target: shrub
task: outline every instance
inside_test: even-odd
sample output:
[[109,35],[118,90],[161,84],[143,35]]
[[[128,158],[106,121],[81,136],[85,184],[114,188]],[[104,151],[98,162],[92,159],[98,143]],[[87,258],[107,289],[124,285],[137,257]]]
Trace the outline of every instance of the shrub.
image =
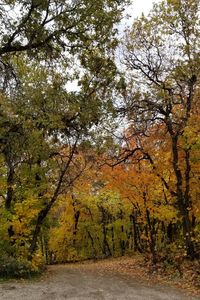
[[36,274],[41,272],[42,269],[38,267],[37,270],[33,268],[32,263],[29,261],[25,259],[17,259],[13,257],[4,255],[0,259],[0,277],[13,278],[24,278],[29,277]]

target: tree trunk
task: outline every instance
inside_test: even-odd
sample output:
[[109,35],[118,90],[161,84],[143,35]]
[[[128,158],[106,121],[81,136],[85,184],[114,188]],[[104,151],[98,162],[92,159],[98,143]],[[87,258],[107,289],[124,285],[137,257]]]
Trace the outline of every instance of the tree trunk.
[[15,174],[13,166],[9,164],[8,167],[7,185],[7,191],[5,205],[6,210],[10,210],[12,201],[13,199],[13,191],[14,193],[13,189],[14,179],[14,174]]
[[190,219],[189,214],[189,210],[191,209],[191,205],[189,197],[189,190],[190,186],[189,185],[190,170],[189,157],[187,152],[185,159],[186,161],[185,179],[186,183],[185,194],[183,191],[183,177],[181,171],[179,167],[179,163],[178,142],[178,135],[176,134],[177,135],[172,135],[172,145],[173,163],[173,167],[176,178],[176,187],[177,203],[179,210],[180,213],[182,217],[182,224],[184,241],[187,253],[187,256],[193,259],[195,258],[195,254],[194,245],[192,239],[192,235],[191,233],[193,229],[192,228]]

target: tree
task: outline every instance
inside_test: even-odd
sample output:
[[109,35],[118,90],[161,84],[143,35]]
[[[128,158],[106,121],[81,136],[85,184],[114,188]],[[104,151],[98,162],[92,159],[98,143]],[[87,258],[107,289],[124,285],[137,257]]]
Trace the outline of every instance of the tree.
[[[143,16],[134,22],[131,29],[127,33],[124,45],[124,64],[126,65],[130,78],[127,84],[127,94],[125,100],[126,106],[125,110],[133,125],[131,125],[132,136],[135,136],[137,147],[130,149],[129,155],[134,155],[139,150],[141,154],[141,158],[148,160],[150,164],[163,183],[166,190],[170,192],[172,198],[176,199],[175,204],[179,211],[182,220],[183,234],[186,249],[188,257],[195,258],[195,252],[193,238],[194,236],[190,212],[193,207],[193,200],[191,196],[191,155],[193,146],[186,137],[186,129],[194,115],[197,102],[196,92],[199,86],[199,70],[200,63],[198,54],[200,45],[199,34],[199,1],[172,1],[163,1],[160,5],[155,5],[152,11],[148,17]],[[145,151],[146,148],[144,136],[151,135],[152,126],[157,127],[158,137],[157,144],[155,148],[159,147],[159,131],[166,136],[165,141],[171,148],[171,159],[170,163],[173,179],[173,183],[167,180],[159,171],[157,167],[157,158],[152,154]]]
[[[37,249],[37,241],[43,224],[50,210],[60,195],[67,190],[81,173],[83,168],[77,168],[77,147],[85,140],[90,139],[91,132],[111,105],[117,71],[113,59],[113,53],[117,43],[114,26],[119,20],[126,1],[121,4],[113,0],[97,2],[91,1],[28,1],[5,1],[0,5],[1,21],[0,57],[1,77],[1,86],[0,99],[1,103],[0,118],[1,127],[0,132],[0,143],[3,182],[1,194],[1,202],[7,212],[9,225],[7,234],[14,254],[17,243],[26,253],[31,260]],[[34,210],[34,214],[29,217],[31,232],[26,232],[25,236],[16,229],[16,224],[23,223],[24,218],[18,214],[22,205],[28,202]],[[76,93],[68,91],[68,84],[75,79],[78,85]],[[20,234],[27,242],[16,243],[20,238]],[[76,60],[78,68],[72,67]]]
[[[105,183],[107,179],[93,164],[89,163],[86,172],[80,176],[66,196],[61,198],[51,213],[52,220],[57,220],[52,225],[49,235],[49,253],[54,252],[54,260],[58,262],[91,258],[100,258],[104,257],[124,255],[129,249],[131,237],[130,230],[130,221],[129,217],[130,205],[125,204],[118,191],[111,189]],[[68,201],[65,200],[67,196]]]

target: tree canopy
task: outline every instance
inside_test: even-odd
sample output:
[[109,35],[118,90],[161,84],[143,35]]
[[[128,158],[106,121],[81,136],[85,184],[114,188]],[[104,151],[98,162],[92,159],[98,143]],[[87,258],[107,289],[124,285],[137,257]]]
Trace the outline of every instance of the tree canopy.
[[[181,274],[180,264],[185,258],[198,259],[200,254],[199,157],[200,144],[199,111],[199,75],[200,71],[199,0],[165,1],[154,5],[149,15],[135,19],[131,27],[126,30],[121,40],[117,34],[117,26],[129,1],[106,0],[96,1],[91,0],[63,1],[50,0],[46,1],[33,0],[29,1],[2,1],[0,5],[0,160],[0,238],[0,249],[2,256],[0,260],[0,274],[10,273],[14,269],[17,275],[38,271],[44,262],[49,263],[123,255],[138,252],[149,258],[153,264],[173,264],[176,257],[175,265]],[[119,47],[122,51],[122,61],[116,58]]]

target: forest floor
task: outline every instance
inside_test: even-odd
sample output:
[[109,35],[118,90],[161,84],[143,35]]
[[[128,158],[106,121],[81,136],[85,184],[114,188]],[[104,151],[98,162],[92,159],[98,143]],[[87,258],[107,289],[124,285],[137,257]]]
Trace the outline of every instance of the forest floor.
[[[47,270],[40,278],[29,280],[10,280],[0,284],[0,300],[17,300],[54,300],[65,299],[82,300],[86,299],[95,300],[146,300],[191,300],[200,299],[200,289],[192,285],[191,274],[187,273],[183,278],[178,278],[174,272],[172,278],[159,274],[159,272],[154,272],[150,274],[142,258],[138,257],[122,257],[124,258],[108,259],[94,262],[90,261],[78,263],[48,266]],[[184,271],[188,272],[188,269]]]

